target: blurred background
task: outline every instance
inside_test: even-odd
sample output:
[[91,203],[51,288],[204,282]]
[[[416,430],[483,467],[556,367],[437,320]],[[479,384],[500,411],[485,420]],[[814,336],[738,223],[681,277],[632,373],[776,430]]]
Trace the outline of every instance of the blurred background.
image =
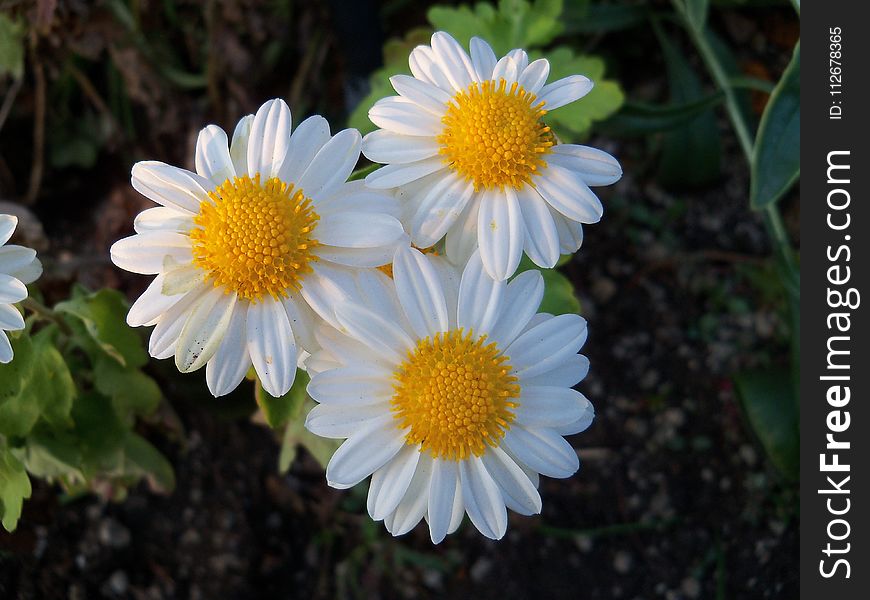
[[464,45],[474,33],[487,38],[500,53],[519,45],[551,60],[555,77],[582,72],[597,82],[591,96],[548,116],[561,139],[598,146],[619,158],[626,174],[618,184],[600,191],[606,209],[603,221],[587,227],[584,245],[551,279],[550,311],[578,310],[589,322],[590,375],[579,387],[597,408],[592,428],[571,439],[581,458],[581,471],[570,480],[542,480],[543,514],[532,518],[512,516],[505,540],[487,541],[468,524],[435,548],[424,525],[396,540],[365,514],[365,485],[346,492],[327,488],[320,461],[323,451],[302,438],[296,420],[276,432],[266,426],[247,382],[228,398],[212,399],[200,373],[180,376],[171,363],[152,361],[144,370],[159,383],[163,398],[157,411],[135,423],[135,430],[163,453],[176,472],[174,491],[149,479],[120,492],[95,485],[74,491],[33,477],[33,493],[13,534],[0,530],[0,597],[7,598],[610,598],[721,599],[794,598],[798,592],[797,420],[789,372],[795,372],[796,302],[787,271],[796,268],[799,205],[786,129],[775,129],[790,98],[800,27],[796,2],[739,0],[691,1],[494,0],[476,5],[410,0],[36,0],[0,0],[0,212],[20,215],[17,242],[37,248],[46,270],[38,285],[47,305],[68,298],[72,287],[115,288],[132,300],[149,281],[113,268],[108,257],[110,243],[132,232],[132,216],[152,204],[129,186],[130,167],[136,160],[153,159],[191,168],[196,134],[208,122],[228,129],[270,97],[286,98],[298,124],[307,114],[322,113],[334,127],[372,128],[364,115],[374,99],[390,94],[387,75],[407,71],[407,52],[437,29],[448,29]]

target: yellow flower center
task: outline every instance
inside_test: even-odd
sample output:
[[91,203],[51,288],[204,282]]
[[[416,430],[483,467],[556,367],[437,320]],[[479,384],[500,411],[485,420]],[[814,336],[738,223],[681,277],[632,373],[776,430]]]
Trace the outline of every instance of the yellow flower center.
[[227,180],[209,194],[210,201],[201,201],[199,214],[194,218],[195,226],[191,232],[194,262],[212,277],[215,286],[234,291],[242,298],[255,302],[268,294],[276,299],[286,296],[288,290],[299,290],[304,276],[312,270],[311,263],[317,258],[311,253],[318,243],[313,236],[319,217],[303,192],[277,178],[271,178],[261,185],[259,174],[252,178],[246,175]]
[[512,375],[508,357],[501,354],[495,342],[485,344],[486,336],[476,339],[459,329],[420,340],[395,373],[395,393],[391,401],[392,410],[400,429],[410,428],[405,441],[411,445],[422,444],[421,451],[428,451],[433,457],[459,461],[472,455],[481,456],[488,446],[497,446],[515,417],[511,409],[517,408],[520,389],[516,377]]
[[472,181],[477,191],[508,186],[518,189],[531,181],[531,176],[546,165],[543,157],[555,143],[551,129],[541,120],[547,112],[543,107],[544,102],[515,82],[508,88],[504,79],[499,81],[473,82],[467,90],[456,94],[442,119],[445,127],[438,139],[445,162],[468,181]]

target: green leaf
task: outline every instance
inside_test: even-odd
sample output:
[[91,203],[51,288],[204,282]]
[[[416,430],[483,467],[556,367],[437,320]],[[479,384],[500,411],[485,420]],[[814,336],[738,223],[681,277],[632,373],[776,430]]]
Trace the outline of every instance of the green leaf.
[[587,9],[583,10],[584,2],[568,2],[563,17],[566,34],[592,34],[596,35],[633,28],[646,23],[647,19],[647,9],[641,5],[627,4],[612,4],[596,3],[589,5]]
[[55,311],[72,315],[82,321],[89,336],[96,342],[100,349],[123,366],[134,367],[143,367],[147,362],[148,356],[137,333],[125,323],[128,306],[123,294],[115,290],[105,289],[90,294],[77,287],[71,299],[60,303],[55,307]]
[[429,9],[427,16],[429,21],[435,29],[448,32],[461,44],[467,48],[471,37],[478,36],[486,40],[493,48],[497,55],[502,55],[515,48],[527,49],[546,45],[562,32],[563,27],[560,18],[562,10],[562,0],[536,0],[531,3],[525,0],[500,0],[497,10],[489,3],[481,2],[472,7],[461,5],[457,7],[435,6]]
[[272,396],[258,385],[255,394],[256,401],[262,412],[268,425],[274,429],[280,428],[292,419],[297,419],[302,405],[306,397],[306,389],[310,378],[306,372],[298,369],[291,389],[284,395],[278,398]]
[[22,22],[12,20],[6,13],[0,13],[0,77],[10,74],[15,79],[19,79],[23,76],[24,60],[24,43],[25,27]]
[[[574,292],[574,287],[570,280],[556,269],[542,269],[537,267],[528,257],[524,255],[516,273],[518,274],[530,269],[538,270],[543,276],[545,287],[544,296],[538,311],[555,315],[566,314],[579,314],[581,310],[581,305]],[[571,257],[567,255],[562,257],[557,265],[562,265],[569,261]]]
[[143,477],[147,479],[152,490],[161,493],[169,493],[175,488],[175,476],[172,466],[164,456],[146,440],[140,436],[132,432],[125,438],[123,447],[125,459],[123,471],[124,476],[131,477],[136,480]]
[[[330,459],[343,440],[324,438],[316,435],[307,430],[304,425],[304,419],[297,418],[288,422],[284,432],[279,458],[279,472],[283,474],[287,472],[295,459],[297,455],[298,446],[303,446],[317,461],[325,469]],[[300,407],[300,413],[306,415],[316,404],[313,400],[306,398],[304,402]]]
[[132,420],[135,416],[146,416],[151,414],[158,408],[162,395],[159,387],[153,379],[137,369],[125,368],[113,359],[101,355],[97,357],[94,369],[94,383],[97,390],[102,394],[110,398],[116,413],[123,418]]
[[[659,168],[659,178],[663,184],[682,187],[704,185],[718,178],[720,174],[721,150],[720,134],[714,113],[709,109],[697,116],[686,125],[667,134],[664,139],[661,160]],[[671,102],[678,104],[699,101],[705,97],[701,82],[683,55],[660,29],[655,28],[665,59],[670,91]]]
[[709,3],[708,0],[685,0],[687,17],[690,25],[699,31],[703,30],[706,24],[709,7]]
[[743,373],[735,378],[736,388],[745,413],[752,428],[764,447],[771,461],[786,479],[794,480],[798,479],[799,463],[799,433],[797,405],[793,398],[792,380],[787,372],[778,370]]
[[716,92],[696,100],[680,104],[656,105],[631,102],[625,104],[620,112],[601,124],[598,128],[611,135],[620,136],[645,135],[672,130],[691,123],[698,116],[721,103],[724,96],[722,92]]
[[0,520],[6,531],[11,532],[15,529],[22,510],[23,501],[31,496],[31,484],[23,465],[4,444],[0,448]]
[[584,75],[594,82],[594,87],[588,94],[579,100],[547,113],[545,119],[561,137],[569,139],[587,133],[594,122],[601,121],[609,117],[618,111],[624,102],[624,94],[616,82],[604,79],[605,66],[603,60],[597,57],[588,55],[575,55],[571,49],[566,47],[560,47],[544,53],[538,52],[530,52],[530,59],[547,58],[550,64],[550,73],[547,81],[555,81],[561,78],[576,74]]
[[795,48],[792,59],[775,89],[763,113],[756,139],[752,165],[750,196],[751,206],[756,209],[762,209],[775,202],[784,195],[799,177],[800,169],[800,43]]
[[24,332],[12,341],[15,357],[13,361],[0,367],[0,434],[11,436],[26,436],[41,417],[55,426],[64,426],[68,424],[70,411],[76,392],[72,377],[64,360],[53,344],[53,328],[47,328],[31,338]]

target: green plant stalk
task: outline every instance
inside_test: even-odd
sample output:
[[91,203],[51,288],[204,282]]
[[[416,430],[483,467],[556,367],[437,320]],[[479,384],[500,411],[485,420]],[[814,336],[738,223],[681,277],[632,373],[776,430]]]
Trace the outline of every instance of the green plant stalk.
[[46,321],[56,324],[62,333],[68,337],[72,336],[73,332],[70,328],[67,322],[54,311],[33,298],[29,297],[21,302],[22,307],[32,312],[38,317]]
[[[750,129],[740,110],[733,83],[708,42],[703,30],[694,27],[686,12],[684,4],[678,0],[671,0],[674,6],[716,85],[724,93],[726,110],[748,164],[751,166],[754,154],[754,143]],[[777,203],[771,203],[762,212],[765,225],[769,235],[774,242],[774,248],[781,277],[783,281],[789,305],[791,326],[793,371],[797,373],[799,362],[799,270]],[[799,396],[795,388],[795,399]]]

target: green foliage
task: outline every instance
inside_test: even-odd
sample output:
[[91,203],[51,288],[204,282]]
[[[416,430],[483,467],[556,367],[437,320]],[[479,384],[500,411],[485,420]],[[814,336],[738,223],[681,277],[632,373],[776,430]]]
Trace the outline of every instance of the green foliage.
[[799,463],[799,432],[797,406],[793,399],[793,391],[788,371],[760,371],[742,374],[735,378],[736,387],[745,413],[752,428],[764,447],[771,461],[785,478],[793,480],[798,479]]
[[23,501],[31,496],[31,486],[29,478],[22,464],[2,442],[0,442],[0,521],[5,529],[10,532],[14,529],[21,514]]
[[535,0],[531,3],[525,0],[500,0],[497,8],[486,2],[479,2],[473,7],[462,5],[457,7],[437,6],[430,8],[427,14],[429,21],[435,29],[449,32],[463,45],[467,47],[471,37],[478,36],[488,41],[498,55],[503,55],[515,48],[525,48],[545,46],[561,33],[563,27],[559,18],[562,11],[562,0]]
[[[659,178],[665,185],[680,186],[697,186],[709,183],[719,177],[721,158],[721,144],[718,126],[712,109],[708,109],[681,127],[673,130],[664,137],[661,160],[659,168]],[[661,30],[656,28],[657,36],[661,45],[666,64],[671,100],[672,104],[689,103],[703,100],[705,95],[701,82],[687,61],[684,55]]]
[[58,304],[53,311],[32,301],[35,313],[27,319],[27,329],[13,337],[14,361],[0,367],[0,492],[4,528],[13,530],[20,515],[21,500],[29,494],[29,480],[26,474],[58,483],[70,494],[97,492],[111,499],[122,499],[129,487],[145,477],[156,491],[170,491],[175,483],[171,466],[161,453],[135,431],[138,417],[146,417],[157,410],[161,397],[157,384],[139,369],[147,363],[147,354],[138,335],[125,324],[127,305],[122,295],[113,289],[91,293],[76,287],[70,299]]
[[297,369],[295,380],[290,390],[284,395],[279,398],[273,397],[258,384],[255,394],[256,401],[268,425],[274,429],[278,429],[284,426],[289,420],[294,418],[298,419],[300,408],[306,397],[306,389],[310,378],[305,371]]
[[798,179],[800,171],[800,49],[799,42],[795,48],[793,57],[776,87],[766,107],[759,126],[754,149],[750,195],[752,208],[762,209],[777,201]]
[[14,20],[4,13],[0,13],[0,78],[8,74],[17,79],[22,78],[24,65],[24,43],[25,27],[23,23]]
[[[547,58],[550,62],[549,82],[573,74],[582,74],[593,80],[595,87],[587,96],[575,102],[547,114],[547,121],[565,141],[587,134],[593,123],[607,118],[617,111],[624,101],[623,92],[616,82],[604,79],[605,67],[603,60],[594,56],[576,54],[571,48],[564,45],[551,50],[544,50],[562,31],[562,0],[501,0],[497,7],[483,1],[473,6],[461,5],[457,7],[435,6],[428,11],[428,19],[434,30],[442,30],[451,34],[467,49],[471,37],[477,36],[486,40],[500,57],[516,47],[529,51],[530,59]],[[376,128],[368,119],[368,110],[379,99],[395,95],[388,78],[396,74],[410,74],[407,57],[416,45],[429,43],[432,29],[414,29],[401,40],[391,40],[384,46],[384,67],[371,74],[371,92],[352,112],[348,124],[365,134]]]
[[720,93],[716,92],[697,100],[679,104],[658,105],[634,102],[626,102],[622,109],[615,115],[603,123],[601,127],[607,134],[624,137],[633,136],[643,136],[655,133],[665,132],[687,126],[699,116],[721,103],[724,96]]

